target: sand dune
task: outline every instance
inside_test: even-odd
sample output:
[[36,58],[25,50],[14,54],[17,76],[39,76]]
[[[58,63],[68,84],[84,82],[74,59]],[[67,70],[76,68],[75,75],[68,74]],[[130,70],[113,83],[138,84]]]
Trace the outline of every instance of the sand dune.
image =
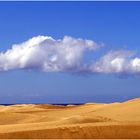
[[83,105],[74,105],[64,106],[44,104],[22,104],[7,106],[0,106],[0,138],[58,138],[99,138],[140,138],[140,98],[135,99],[124,102],[120,103],[101,104],[91,103]]

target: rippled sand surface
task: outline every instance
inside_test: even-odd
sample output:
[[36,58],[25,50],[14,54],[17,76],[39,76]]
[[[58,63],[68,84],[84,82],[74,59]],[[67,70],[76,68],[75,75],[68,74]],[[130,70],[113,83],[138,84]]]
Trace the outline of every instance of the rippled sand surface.
[[6,138],[4,139],[11,138],[17,139],[26,138],[24,139],[31,138],[37,138],[35,139],[43,138],[43,139],[47,138],[51,138],[55,139],[56,138],[63,139],[70,138],[68,139],[77,138],[81,139],[92,138],[140,138],[140,98],[130,100],[126,102],[120,103],[102,104],[90,103],[82,105],[59,106],[57,105],[42,104],[38,105],[34,104],[20,104],[8,106],[0,106],[0,138]]

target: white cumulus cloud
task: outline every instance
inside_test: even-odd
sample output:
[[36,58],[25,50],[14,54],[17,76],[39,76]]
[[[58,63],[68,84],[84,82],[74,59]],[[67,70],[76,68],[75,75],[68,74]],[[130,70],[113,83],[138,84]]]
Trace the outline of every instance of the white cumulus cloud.
[[90,68],[92,72],[103,73],[123,73],[132,74],[136,74],[140,73],[140,59],[139,57],[135,57],[135,54],[133,52],[125,50],[121,50],[117,51],[111,51],[107,53],[107,54],[102,57],[96,62],[91,65]]
[[101,47],[103,45],[98,44],[95,42],[91,40],[82,39],[78,38],[79,39],[68,36],[66,36],[62,39],[60,39],[56,40],[51,37],[47,36],[38,36],[32,38],[27,41],[20,44],[18,44],[12,45],[11,49],[10,49],[5,52],[1,52],[0,55],[0,71],[5,71],[15,69],[36,69],[41,70],[46,72],[61,71],[65,72],[70,71],[82,71],[86,69],[87,69],[86,64],[83,64],[83,59],[86,52],[87,51],[93,51]]
[[[12,46],[11,48],[4,52],[0,52],[0,71],[5,71],[17,69],[23,69],[40,70],[46,72],[78,72],[103,73],[121,73],[136,74],[140,74],[140,57],[137,57],[135,53],[131,51],[126,50],[110,51],[97,60],[85,60],[85,57],[88,51],[92,51],[92,55],[96,55],[96,54],[95,50],[102,47],[104,45],[100,44],[99,44],[92,40],[83,39],[79,38],[75,38],[68,36],[64,36],[64,38],[60,39],[55,39],[49,36],[36,36],[22,43],[13,45]],[[93,63],[89,62],[93,61]]]

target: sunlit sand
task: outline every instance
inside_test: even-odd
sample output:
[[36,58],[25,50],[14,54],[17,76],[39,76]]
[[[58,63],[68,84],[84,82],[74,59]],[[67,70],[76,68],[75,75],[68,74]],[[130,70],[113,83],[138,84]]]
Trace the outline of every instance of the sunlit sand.
[[0,138],[56,138],[63,139],[68,138],[72,139],[73,138],[127,138],[140,138],[140,99],[139,98],[131,100],[121,103],[99,104],[93,103],[89,103],[82,105],[77,105],[61,106],[45,104],[38,105],[32,104],[26,104],[6,106],[0,106]]

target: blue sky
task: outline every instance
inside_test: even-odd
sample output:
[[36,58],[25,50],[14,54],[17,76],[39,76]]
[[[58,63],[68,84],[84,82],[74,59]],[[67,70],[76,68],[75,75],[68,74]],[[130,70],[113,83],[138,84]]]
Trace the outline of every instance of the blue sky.
[[[139,39],[140,35],[140,2],[0,2],[0,51],[5,53],[9,49],[11,48],[13,44],[19,44],[39,35],[46,36],[50,36],[56,40],[61,39],[65,36],[70,36],[75,39],[76,38],[88,39],[94,41],[98,44],[103,43],[104,47],[98,48],[94,54],[91,52],[86,53],[86,62],[92,59],[98,59],[98,60],[111,51],[125,50],[138,52],[137,54],[131,61],[138,57],[139,60],[140,47],[139,49],[140,43]],[[74,74],[67,72],[67,69],[63,68],[61,72],[59,71],[43,72],[39,70],[29,69],[25,68],[21,69],[17,68],[5,70],[2,69],[0,73],[0,103],[72,103],[95,102],[107,102],[122,101],[140,96],[139,81],[140,83],[139,73],[133,67],[131,71],[125,67],[129,64],[129,59],[122,65],[123,69],[117,73],[108,67],[109,71],[102,67],[100,67],[102,73],[92,69],[92,72],[87,74],[83,73]],[[98,63],[99,66],[107,64],[103,61]],[[5,65],[5,62],[1,62],[3,58],[0,58],[0,65]],[[126,71],[131,74],[128,76],[123,76]],[[110,58],[114,60],[114,53],[112,53]],[[121,59],[127,57],[121,54]]]

